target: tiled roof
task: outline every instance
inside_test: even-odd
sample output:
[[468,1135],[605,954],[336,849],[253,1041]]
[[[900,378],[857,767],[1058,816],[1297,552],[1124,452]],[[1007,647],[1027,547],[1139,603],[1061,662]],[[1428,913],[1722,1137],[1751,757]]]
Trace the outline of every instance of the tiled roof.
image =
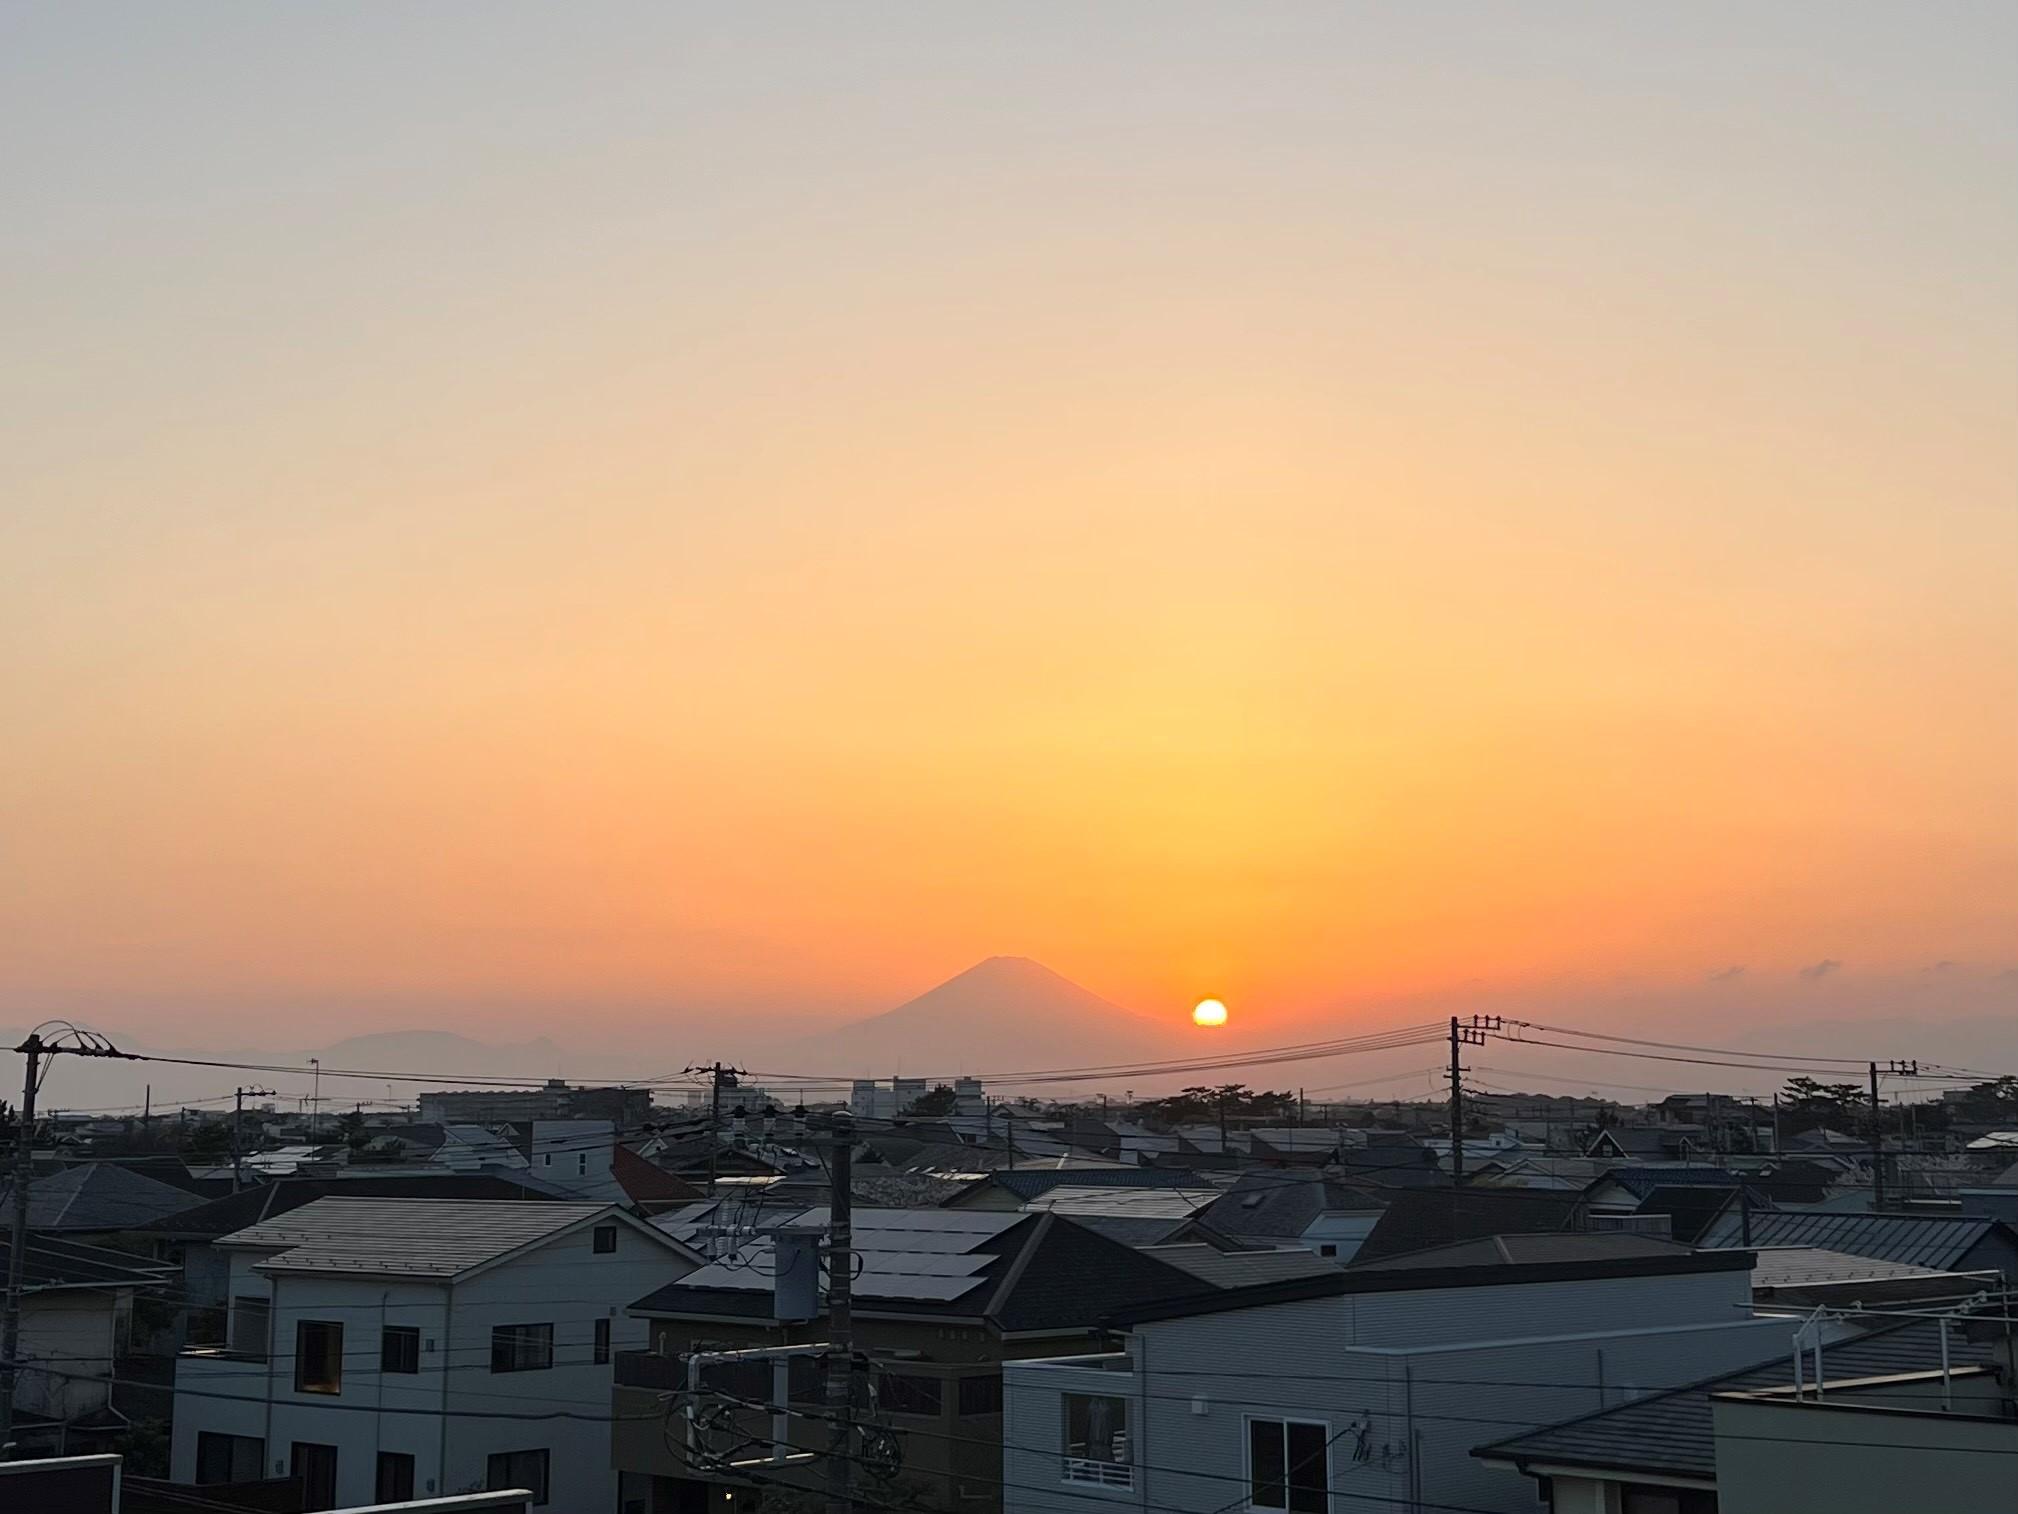
[[1424,1189],[1396,1194],[1352,1260],[1355,1265],[1466,1240],[1495,1235],[1551,1233],[1568,1230],[1585,1205],[1582,1194],[1572,1191],[1482,1186]]
[[495,1260],[584,1221],[623,1212],[607,1203],[513,1202],[325,1197],[280,1217],[225,1237],[221,1243],[234,1248],[269,1249],[278,1252],[257,1265],[269,1272],[448,1278]]
[[[1750,1217],[1750,1243],[1753,1247],[1810,1246],[1881,1260],[1912,1263],[1942,1271],[1952,1270],[1980,1243],[2000,1231],[2007,1239],[2011,1233],[1996,1220],[1955,1216],[1775,1211]],[[1699,1243],[1706,1247],[1727,1247],[1741,1245],[1742,1216],[1727,1212],[1710,1225]]]
[[1152,1188],[1062,1184],[1025,1203],[1026,1211],[1053,1211],[1073,1216],[1102,1215],[1167,1219],[1187,1219],[1221,1198],[1219,1189]]
[[485,1200],[544,1201],[552,1196],[551,1186],[524,1179],[524,1175],[462,1174],[436,1170],[399,1176],[305,1178],[284,1177],[259,1184],[140,1227],[150,1232],[193,1238],[226,1236],[327,1196]]
[[1339,1264],[1301,1247],[1225,1252],[1198,1242],[1147,1248],[1145,1254],[1178,1267],[1215,1286],[1231,1288],[1337,1270]]
[[[156,1220],[203,1204],[202,1197],[112,1163],[87,1163],[54,1173],[34,1175],[29,1185],[29,1229],[52,1232],[106,1232],[141,1228]],[[0,1212],[12,1213],[12,1183],[0,1189]]]
[[1299,1238],[1320,1215],[1328,1211],[1361,1212],[1379,1210],[1388,1199],[1369,1195],[1330,1178],[1277,1172],[1249,1172],[1200,1216],[1215,1230],[1230,1237]]
[[[1534,1465],[1578,1466],[1714,1480],[1716,1465],[1710,1394],[1714,1392],[1784,1386],[1791,1382],[1790,1353],[1783,1351],[1751,1368],[1646,1397],[1635,1402],[1477,1448],[1473,1455]],[[1940,1342],[1932,1322],[1911,1324],[1825,1347],[1824,1368],[1830,1379],[1843,1379],[1932,1369],[1941,1366]],[[1990,1359],[1990,1348],[1950,1337],[1950,1361],[1955,1366],[1978,1365]]]

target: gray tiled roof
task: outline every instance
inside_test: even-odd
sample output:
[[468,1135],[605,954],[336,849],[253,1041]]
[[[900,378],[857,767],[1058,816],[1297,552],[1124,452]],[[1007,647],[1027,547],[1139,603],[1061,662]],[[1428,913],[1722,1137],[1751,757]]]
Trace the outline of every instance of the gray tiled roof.
[[[162,1218],[203,1204],[203,1197],[112,1163],[92,1162],[49,1174],[37,1174],[30,1181],[28,1227],[35,1231],[64,1232],[106,1232],[140,1228]],[[12,1212],[12,1183],[0,1188],[0,1212]]]
[[[1749,1244],[1754,1247],[1795,1246],[1815,1247],[1878,1260],[1909,1263],[1939,1270],[1952,1270],[1976,1245],[2001,1227],[1995,1220],[1947,1215],[1908,1215],[1780,1211],[1751,1215]],[[1698,1243],[1705,1248],[1738,1247],[1744,1223],[1742,1216],[1727,1212],[1711,1224]]]
[[[1790,1385],[1792,1378],[1791,1353],[1781,1353],[1748,1369],[1643,1398],[1632,1403],[1476,1448],[1473,1455],[1537,1465],[1568,1465],[1714,1479],[1716,1470],[1710,1393]],[[1831,1380],[1935,1369],[1942,1363],[1934,1322],[1909,1324],[1824,1348],[1824,1369]],[[1951,1337],[1950,1360],[1954,1366],[1977,1365],[1990,1359],[1990,1348]]]
[[1283,1279],[1337,1271],[1339,1264],[1302,1247],[1224,1252],[1201,1243],[1144,1247],[1144,1254],[1179,1267],[1214,1286],[1232,1288]]
[[263,1271],[288,1273],[311,1272],[382,1276],[450,1277],[499,1258],[593,1217],[622,1212],[610,1204],[324,1197],[279,1217],[223,1237],[219,1244],[235,1248],[272,1249],[279,1253],[258,1264]]

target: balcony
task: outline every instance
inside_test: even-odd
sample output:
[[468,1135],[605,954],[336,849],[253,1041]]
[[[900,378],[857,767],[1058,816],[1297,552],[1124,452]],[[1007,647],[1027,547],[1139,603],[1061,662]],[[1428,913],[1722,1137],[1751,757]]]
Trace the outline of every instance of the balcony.
[[685,1365],[680,1359],[651,1351],[618,1351],[614,1357],[614,1383],[621,1388],[649,1389],[663,1392],[679,1390],[685,1386]]

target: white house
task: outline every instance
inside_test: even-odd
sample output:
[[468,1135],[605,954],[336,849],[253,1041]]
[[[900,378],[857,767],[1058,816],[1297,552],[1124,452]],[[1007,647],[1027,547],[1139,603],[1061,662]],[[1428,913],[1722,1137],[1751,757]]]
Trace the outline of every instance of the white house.
[[191,1347],[177,1361],[172,1477],[183,1482],[227,1482],[299,1474],[313,1510],[507,1487],[534,1488],[539,1504],[574,1514],[606,1514],[615,1507],[609,1420],[614,1352],[644,1346],[646,1325],[622,1312],[629,1301],[687,1275],[700,1261],[692,1250],[612,1204],[327,1197],[218,1241],[230,1257],[230,1329],[226,1347]]
[[1447,1507],[1532,1514],[1535,1495],[1471,1454],[1487,1442],[1762,1359],[1787,1340],[1786,1322],[1751,1317],[1749,1252],[1707,1253],[1619,1234],[1502,1236],[1405,1258],[1122,1311],[1123,1349],[1107,1355],[1004,1363],[1004,1514],[1117,1514],[1124,1505],[1182,1514],[1394,1514]]

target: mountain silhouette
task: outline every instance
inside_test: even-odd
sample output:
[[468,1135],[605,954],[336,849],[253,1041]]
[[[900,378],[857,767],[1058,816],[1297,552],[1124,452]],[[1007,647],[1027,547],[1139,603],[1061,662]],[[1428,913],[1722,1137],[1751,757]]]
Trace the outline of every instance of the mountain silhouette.
[[986,959],[891,1010],[803,1040],[790,1054],[820,1059],[820,1069],[855,1076],[951,1076],[1145,1061],[1167,1054],[1178,1027],[1110,1001],[1027,957],[998,956]]

